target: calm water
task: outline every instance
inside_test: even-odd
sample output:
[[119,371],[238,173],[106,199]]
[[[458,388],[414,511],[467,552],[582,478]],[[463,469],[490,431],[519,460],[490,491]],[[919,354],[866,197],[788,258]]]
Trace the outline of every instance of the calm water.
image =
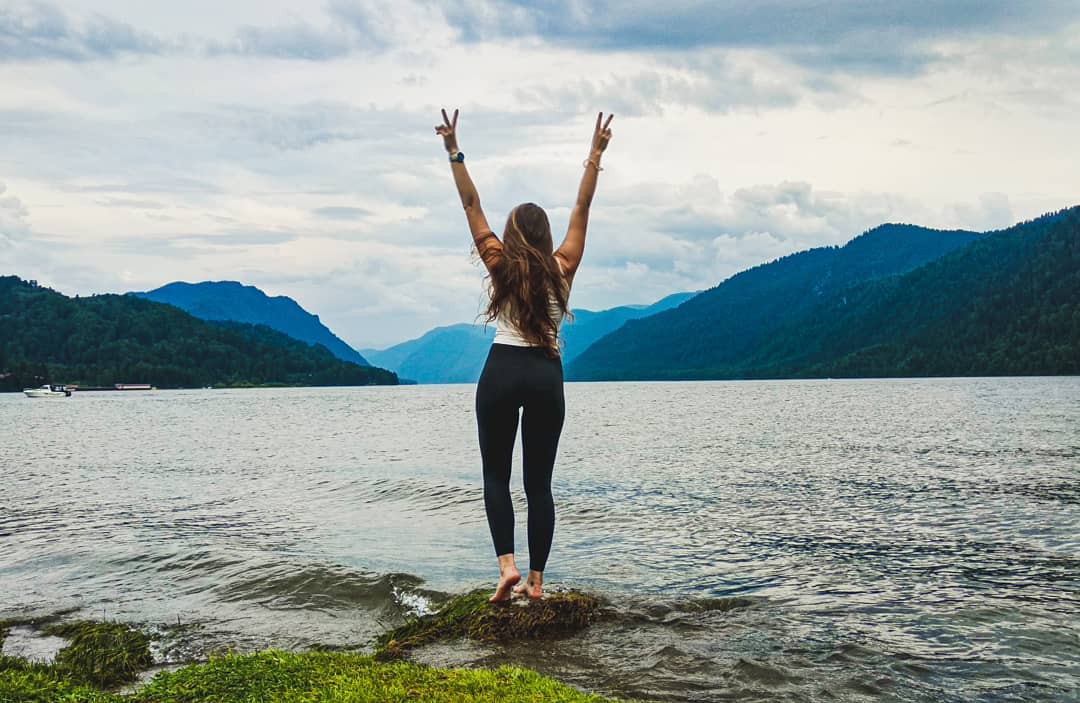
[[[933,701],[1076,700],[1080,672],[1080,378],[568,384],[568,419],[555,476],[558,521],[548,583],[587,589],[609,598],[615,615],[574,640],[506,648],[459,643],[426,651],[421,659],[441,664],[484,665],[516,661],[593,692],[667,700],[904,700]],[[493,583],[496,575],[484,518],[470,386],[78,394],[62,401],[0,395],[0,618],[48,615],[120,619],[164,635],[155,653],[161,661],[185,661],[220,647],[368,646],[373,635],[450,594]],[[522,512],[517,543],[525,552]]]

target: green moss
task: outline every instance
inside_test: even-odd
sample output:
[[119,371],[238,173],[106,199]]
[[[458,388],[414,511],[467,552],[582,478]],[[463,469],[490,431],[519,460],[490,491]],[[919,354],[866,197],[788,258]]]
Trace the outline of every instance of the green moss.
[[[171,672],[163,672],[131,696],[99,690],[133,680],[138,672],[151,665],[147,636],[119,623],[78,622],[49,625],[45,633],[72,639],[51,665],[0,656],[0,701],[27,703],[77,702],[90,703],[287,703],[364,701],[507,702],[601,703],[610,699],[584,693],[528,670],[509,666],[493,670],[438,669],[401,661],[382,661],[353,653],[322,651],[299,653],[269,650],[243,656],[229,653]],[[400,657],[412,647],[428,642],[465,636],[480,640],[559,637],[586,627],[600,612],[599,600],[577,592],[551,594],[542,600],[489,605],[486,591],[477,591],[449,601],[437,614],[416,620],[380,638],[379,657],[385,659]]]
[[65,680],[53,666],[0,658],[0,701],[27,703],[77,702],[90,703],[191,703],[212,702],[304,703],[350,701],[420,701],[439,703],[486,701],[505,703],[603,703],[611,700],[592,694],[586,694],[525,669],[505,666],[495,670],[437,669],[405,662],[377,663],[373,658],[354,654],[319,652],[296,653],[268,650],[244,656],[229,654],[171,672],[163,672],[130,697],[106,693]]
[[13,657],[0,656],[0,702],[45,703],[55,701],[77,701],[89,703],[117,703],[117,698],[67,679],[52,665],[40,663],[33,663]]
[[44,633],[70,639],[70,644],[62,649],[57,655],[54,667],[72,680],[105,688],[136,680],[138,672],[150,666],[152,659],[149,649],[149,637],[121,623],[74,622],[51,625],[45,628]]
[[480,641],[510,641],[524,639],[549,639],[567,636],[587,627],[600,614],[600,602],[595,597],[573,591],[550,594],[544,598],[534,601],[522,598],[502,603],[488,603],[489,590],[479,590],[451,600],[436,613],[413,620],[380,636],[376,641],[375,658],[385,661],[401,658],[415,647],[441,640],[452,640],[463,636]]
[[394,701],[465,702],[473,701],[583,703],[600,703],[608,699],[586,694],[530,671],[512,667],[502,667],[496,670],[437,669],[404,662],[378,663],[369,657],[352,654],[319,652],[295,653],[270,650],[246,656],[228,655],[170,673],[162,673],[130,699],[131,703],[193,703],[197,701],[257,701],[261,703],[343,701]]

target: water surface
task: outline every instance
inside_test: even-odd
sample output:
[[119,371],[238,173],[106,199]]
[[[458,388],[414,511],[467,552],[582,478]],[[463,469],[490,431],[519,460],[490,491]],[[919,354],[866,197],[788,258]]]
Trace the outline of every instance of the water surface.
[[[558,526],[547,578],[550,584],[589,589],[609,599],[615,616],[576,639],[521,648],[460,644],[433,648],[420,656],[437,664],[492,665],[512,661],[600,693],[668,700],[1075,700],[1080,674],[1080,378],[567,384],[568,417],[555,474]],[[164,635],[155,653],[162,662],[197,658],[216,648],[308,647],[317,644],[365,648],[380,631],[454,593],[494,582],[494,562],[484,519],[471,385],[395,387],[88,393],[51,401],[0,395],[0,618],[48,615],[121,619]],[[524,503],[517,462],[518,542],[525,560]]]

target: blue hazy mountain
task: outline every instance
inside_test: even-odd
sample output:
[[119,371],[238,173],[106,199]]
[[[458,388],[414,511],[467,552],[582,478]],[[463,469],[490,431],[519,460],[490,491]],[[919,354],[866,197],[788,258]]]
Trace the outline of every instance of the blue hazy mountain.
[[200,319],[218,321],[228,321],[264,325],[309,344],[321,344],[339,359],[363,365],[370,365],[366,359],[322,324],[318,316],[308,312],[292,299],[286,296],[269,297],[258,288],[231,281],[194,283],[174,282],[148,292],[135,292],[130,295],[175,306]]
[[1074,374],[1080,372],[1080,208],[1073,208],[984,234],[939,231],[905,225],[883,225],[844,245],[804,251],[737,274],[676,309],[633,321],[595,343],[569,366],[567,377],[580,380],[669,379]]
[[474,383],[478,379],[495,331],[493,325],[486,326],[462,323],[432,329],[418,338],[403,342],[383,350],[363,349],[363,353],[375,366],[397,370],[399,378],[424,384],[443,383]]
[[[396,371],[400,378],[423,383],[475,383],[479,377],[495,331],[493,325],[462,323],[433,329],[418,338],[404,342],[382,350],[364,349],[363,353],[374,365]],[[568,363],[596,340],[617,329],[627,321],[674,307],[693,297],[696,293],[678,293],[666,297],[651,305],[622,306],[601,311],[581,309],[573,310],[574,317],[563,324],[561,331],[564,342],[564,363]]]

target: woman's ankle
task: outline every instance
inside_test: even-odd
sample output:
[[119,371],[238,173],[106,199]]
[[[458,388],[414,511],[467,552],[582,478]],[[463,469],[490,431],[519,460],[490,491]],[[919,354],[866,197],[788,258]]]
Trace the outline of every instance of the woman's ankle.
[[514,554],[510,553],[510,554],[499,555],[498,558],[499,571],[501,576],[510,573],[519,573],[516,566]]

